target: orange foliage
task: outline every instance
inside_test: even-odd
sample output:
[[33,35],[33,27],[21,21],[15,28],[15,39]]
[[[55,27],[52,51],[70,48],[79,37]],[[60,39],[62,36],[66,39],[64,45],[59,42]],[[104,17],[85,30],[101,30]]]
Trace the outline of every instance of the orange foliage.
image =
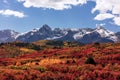
[[[14,58],[0,58],[0,80],[120,80],[120,44],[115,43],[114,45],[112,44],[103,44],[97,45],[91,44],[83,46],[66,48],[58,49],[47,49],[36,52],[30,53],[26,53],[21,55]],[[91,56],[93,57],[96,64],[97,65],[88,64],[90,63],[86,64],[85,63],[88,57],[89,57]],[[0,56],[8,52],[6,52],[2,49],[0,49]]]

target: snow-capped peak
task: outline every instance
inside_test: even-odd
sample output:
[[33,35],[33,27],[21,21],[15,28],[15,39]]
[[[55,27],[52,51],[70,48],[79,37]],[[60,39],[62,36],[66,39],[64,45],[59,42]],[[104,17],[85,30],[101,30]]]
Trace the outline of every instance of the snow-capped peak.
[[3,42],[7,42],[14,41],[15,40],[15,36],[19,33],[14,31],[14,30],[7,29],[5,30],[0,30],[0,43]]
[[118,39],[114,32],[110,31],[106,29],[102,26],[98,26],[94,31],[99,33],[101,36],[101,37],[110,39],[114,41],[118,41]]
[[19,35],[19,33],[12,30],[10,31],[11,37],[15,38],[18,33]]
[[100,37],[105,37],[115,34],[113,32],[109,31],[104,28],[100,26],[101,27],[98,27],[94,30],[97,32],[102,36]]

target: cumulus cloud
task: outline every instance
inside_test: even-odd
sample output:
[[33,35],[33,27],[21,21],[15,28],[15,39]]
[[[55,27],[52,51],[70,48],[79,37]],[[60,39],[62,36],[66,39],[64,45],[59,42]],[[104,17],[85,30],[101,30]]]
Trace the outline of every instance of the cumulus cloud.
[[6,10],[0,10],[0,14],[2,15],[9,16],[14,16],[20,18],[26,17],[25,16],[25,14],[21,12],[8,9]]
[[120,25],[120,17],[116,17],[113,19],[115,24]]
[[114,23],[115,24],[119,26],[120,26],[120,19],[119,21],[120,17],[120,0],[16,0],[19,2],[23,3],[23,6],[27,8],[33,7],[38,8],[43,8],[47,9],[46,8],[50,9],[59,10],[69,9],[73,7],[72,6],[82,5],[87,3],[87,1],[91,1],[96,3],[95,7],[90,11],[93,13],[95,13],[97,11],[98,13],[95,17],[94,19],[96,20],[100,20],[101,22],[101,20],[112,19],[112,20]]
[[112,19],[114,23],[115,24],[119,26],[120,26],[120,3],[119,5],[120,1],[120,0],[96,0],[95,3],[96,1],[96,6],[93,8],[91,12],[94,13],[97,11],[99,12],[99,15],[98,13],[94,19],[96,20],[99,20]]
[[18,0],[18,2],[23,2],[24,7],[28,7],[27,8],[31,7],[42,8],[46,8],[58,10],[62,10],[71,8],[72,6],[81,5],[85,4],[87,1],[85,0]]
[[113,15],[109,13],[107,13],[101,14],[103,13],[99,14],[93,19],[98,20],[103,20],[107,19],[114,18],[114,15]]

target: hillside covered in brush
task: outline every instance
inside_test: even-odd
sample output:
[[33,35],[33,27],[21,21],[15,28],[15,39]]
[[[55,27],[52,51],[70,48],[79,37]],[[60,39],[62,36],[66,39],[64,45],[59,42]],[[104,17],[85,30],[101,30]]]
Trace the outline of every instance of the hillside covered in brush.
[[[75,42],[62,42],[62,45],[61,42],[48,41],[37,41],[39,42],[29,43],[18,42],[10,43],[4,43],[0,44],[0,76],[1,80],[120,80],[120,43],[96,43],[84,45],[79,45],[76,43],[75,45]],[[53,43],[54,42],[54,46]]]
[[84,44],[76,42],[63,41],[49,40],[39,40],[41,41],[37,41],[32,43],[27,43],[18,41],[14,42],[0,43],[0,58],[8,58],[15,57],[20,55],[29,54],[33,52],[35,52],[46,49],[51,48],[57,49],[69,47],[73,47],[77,46],[84,45]]

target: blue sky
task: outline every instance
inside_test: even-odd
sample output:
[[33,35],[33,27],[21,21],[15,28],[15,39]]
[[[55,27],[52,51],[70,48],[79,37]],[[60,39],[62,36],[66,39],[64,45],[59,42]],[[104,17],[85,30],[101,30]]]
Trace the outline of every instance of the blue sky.
[[[87,28],[87,27],[91,28],[95,28],[96,26],[96,24],[101,24],[105,26],[107,29],[117,32],[115,31],[120,31],[120,7],[118,3],[120,2],[120,0],[80,0],[42,0],[44,1],[38,0],[0,0],[0,29],[11,29],[20,32],[25,32],[31,30],[35,28],[38,28],[45,24],[47,24],[51,27],[53,28],[57,27],[64,28]],[[112,9],[111,7],[112,5]]]

